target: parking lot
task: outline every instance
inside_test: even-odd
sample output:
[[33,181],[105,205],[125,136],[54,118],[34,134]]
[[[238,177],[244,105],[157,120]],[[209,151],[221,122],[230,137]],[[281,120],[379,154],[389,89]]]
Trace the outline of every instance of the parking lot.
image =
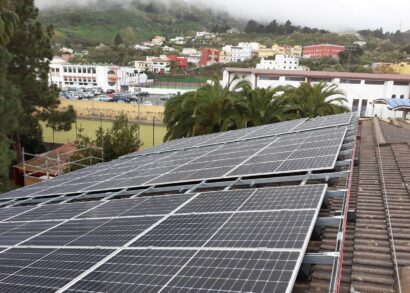
[[112,94],[108,95],[104,93],[100,94],[95,93],[94,95],[86,95],[81,92],[71,91],[64,91],[60,93],[60,99],[77,100],[93,100],[99,102],[113,102],[126,103],[143,104],[149,106],[151,105],[156,106],[164,106],[167,100],[172,97],[169,95],[140,95],[124,93],[116,94]]

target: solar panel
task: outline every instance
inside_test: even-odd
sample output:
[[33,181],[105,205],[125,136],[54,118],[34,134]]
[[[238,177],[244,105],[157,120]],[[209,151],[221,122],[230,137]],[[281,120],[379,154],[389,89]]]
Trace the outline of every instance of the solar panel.
[[183,195],[172,195],[149,197],[131,199],[113,200],[105,203],[96,208],[89,211],[89,212],[79,216],[79,218],[89,218],[110,217],[131,216],[154,215],[168,214],[189,199],[192,195],[181,194]]
[[[190,148],[162,153],[147,153],[126,159],[118,160],[84,169],[37,185],[3,195],[10,198],[47,196],[70,193],[108,190],[114,188],[127,188],[157,184],[180,183],[184,181],[189,181],[241,176],[284,173],[301,172],[316,170],[333,169],[335,165],[338,153],[346,132],[346,127],[340,125],[344,125],[352,120],[352,114],[343,114],[332,118],[328,117],[318,118],[306,121],[301,120],[263,126],[220,134],[209,135],[201,138],[190,138],[185,142]],[[213,140],[214,145],[208,145],[204,142]],[[197,147],[193,148],[192,142],[198,143]],[[306,127],[308,131],[304,131],[303,125],[311,125]],[[339,125],[333,127],[329,125]]]
[[[19,215],[0,225],[8,225],[4,231],[33,231],[17,239],[11,234],[0,237],[0,245],[13,245],[18,244],[31,247],[32,255],[26,257],[22,248],[14,248],[0,254],[0,267],[4,258],[4,264],[10,263],[13,258],[25,259],[21,273],[4,273],[5,281],[0,280],[0,290],[52,290],[64,288],[71,292],[115,292],[122,291],[160,292],[180,292],[186,290],[215,290],[219,292],[226,290],[249,290],[246,288],[260,288],[261,292],[281,292],[292,286],[326,190],[327,185],[296,186],[210,192],[197,194],[165,195],[108,201],[104,203],[95,202],[41,206]],[[45,220],[52,215],[58,215],[61,210],[61,218],[78,217],[64,222]],[[44,249],[51,246],[62,247],[58,250]],[[21,253],[4,254],[17,249]],[[255,279],[256,267],[261,275]],[[97,256],[93,247],[100,247]],[[15,222],[16,218],[28,222]],[[201,276],[207,277],[209,281],[204,281]],[[62,263],[56,270],[57,263]],[[83,271],[87,272],[77,278]],[[1,242],[4,237],[8,241]]]
[[11,223],[0,223],[0,246],[10,246],[18,244],[23,241],[26,241],[32,237],[49,229],[53,227],[60,222],[33,222]]
[[295,252],[249,251],[200,251],[181,271],[177,276],[170,281],[168,285],[164,288],[163,292],[262,292],[275,292],[279,293],[286,292],[290,292],[293,285],[291,279],[295,277],[294,269],[299,258],[299,254]]
[[88,292],[92,291],[97,292],[159,292],[162,287],[188,262],[195,253],[195,251],[185,250],[124,250],[92,272],[74,285],[65,292]]
[[[81,170],[29,187],[6,194],[2,197],[13,199],[36,197],[27,207],[0,208],[0,292],[117,292],[290,292],[293,286],[319,213],[327,188],[325,184],[240,189],[195,193],[164,195],[155,195],[172,188],[181,192],[205,180],[213,185],[213,178],[228,185],[243,176],[273,175],[298,172],[302,173],[334,169],[349,123],[355,123],[354,114],[344,114],[331,117],[305,119],[174,141],[127,157]],[[93,200],[86,202],[36,205],[45,201],[60,202],[71,198]],[[123,199],[117,197],[134,195],[139,197]],[[102,201],[96,200],[111,195],[115,197]],[[66,195],[59,198],[53,196]]]
[[90,249],[65,249],[13,248],[0,253],[0,292],[55,292],[108,255],[110,251],[99,249],[88,250]]
[[113,218],[109,219],[71,220],[60,225],[26,242],[25,245],[40,246],[48,245],[57,246],[122,246],[149,227],[159,220],[159,217],[146,217],[142,218],[125,218],[117,219]]
[[8,221],[23,221],[46,220],[55,220],[70,219],[83,212],[84,212],[101,204],[101,202],[91,202],[87,203],[61,204],[46,205],[35,208],[28,211],[24,213],[8,219]]
[[352,120],[354,113],[346,113],[344,114],[316,118],[312,119],[300,119],[266,125],[213,134],[206,135],[195,137],[175,140],[162,144],[141,152],[124,156],[124,158],[131,158],[136,156],[145,155],[156,153],[166,152],[212,145],[215,144],[220,144],[228,142],[240,141],[257,138],[273,136],[281,134],[291,133],[315,129],[321,129],[336,126],[348,125]]

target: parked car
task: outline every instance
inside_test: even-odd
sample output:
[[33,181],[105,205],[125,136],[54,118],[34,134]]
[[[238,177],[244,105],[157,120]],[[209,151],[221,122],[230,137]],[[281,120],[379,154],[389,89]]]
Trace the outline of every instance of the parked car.
[[129,103],[130,101],[128,97],[126,96],[128,95],[118,94],[116,95],[114,95],[112,99],[111,98],[110,102],[125,103]]
[[116,91],[112,89],[108,89],[106,92],[107,95],[114,94],[115,92]]
[[106,102],[110,102],[111,98],[108,96],[104,95],[100,95],[93,100],[97,101]]
[[150,101],[145,101],[144,100],[143,105],[148,106],[153,106],[153,103]]
[[148,97],[150,94],[147,92],[140,92],[138,95],[138,96],[143,97]]

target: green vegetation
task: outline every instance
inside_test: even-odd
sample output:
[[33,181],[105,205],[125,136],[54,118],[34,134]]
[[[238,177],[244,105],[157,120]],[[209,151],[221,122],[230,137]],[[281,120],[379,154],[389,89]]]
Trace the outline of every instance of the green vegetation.
[[237,76],[234,80],[238,83],[233,87],[229,85],[222,88],[218,78],[214,78],[212,86],[209,84],[201,88],[196,92],[190,92],[167,101],[164,116],[164,121],[167,127],[167,133],[164,140],[169,140],[231,130],[300,118],[322,116],[348,112],[347,108],[341,105],[347,100],[334,84],[329,86],[323,82],[313,84],[302,83],[299,88],[289,87],[281,87],[264,89],[260,88],[253,90],[247,81],[240,81]]
[[6,191],[10,186],[8,172],[14,160],[21,161],[22,157],[21,148],[24,147],[28,152],[36,153],[42,150],[43,144],[39,120],[46,121],[56,129],[68,129],[75,117],[75,113],[71,108],[64,113],[58,111],[57,89],[48,85],[49,63],[44,61],[54,57],[51,47],[52,27],[43,27],[37,19],[38,13],[32,0],[13,1],[9,0],[0,0],[0,142],[0,191]]
[[[96,140],[96,132],[101,125],[104,130],[112,128],[113,122],[111,121],[89,120],[81,119],[77,119],[76,126],[74,123],[71,130],[67,132],[54,132],[54,141],[53,138],[53,133],[52,129],[47,127],[45,122],[41,123],[44,141],[52,143],[53,142],[62,144],[67,143],[74,143],[76,140],[78,137],[78,129],[83,128],[82,135],[88,137],[92,140]],[[153,126],[149,125],[141,124],[139,128],[140,128],[140,139],[142,142],[142,148],[150,148],[153,144]],[[155,125],[155,144],[159,144],[162,143],[166,130],[164,126],[160,125]],[[77,130],[77,138],[76,137],[76,128]]]
[[315,33],[325,33],[329,32],[325,30],[320,30],[315,28],[311,28],[306,26],[302,28],[303,27],[293,25],[289,19],[284,24],[280,24],[275,20],[271,21],[268,25],[259,24],[254,20],[250,20],[244,29],[245,33],[258,33],[263,34],[265,33],[281,35],[286,35],[290,34],[294,32],[301,32],[306,34]]
[[176,35],[192,33],[203,30],[209,30],[217,24],[225,26],[238,26],[237,22],[225,14],[197,8],[182,1],[159,1],[152,3],[146,1],[136,0],[124,7],[117,3],[111,4],[101,4],[99,8],[91,7],[86,8],[82,7],[70,7],[50,9],[42,12],[41,17],[42,22],[46,24],[52,24],[56,31],[55,41],[64,44],[98,45],[99,43],[112,44],[118,33],[120,33],[124,44],[134,43],[138,41],[148,40],[156,35],[174,36]]

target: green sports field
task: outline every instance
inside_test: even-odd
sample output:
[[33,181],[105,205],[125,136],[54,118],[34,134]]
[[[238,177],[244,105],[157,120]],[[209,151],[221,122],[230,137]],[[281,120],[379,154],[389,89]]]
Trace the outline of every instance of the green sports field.
[[[72,130],[68,132],[55,132],[53,141],[53,133],[52,129],[46,127],[45,123],[42,123],[44,142],[67,143],[73,143],[76,139],[76,128],[74,123],[72,129]],[[93,120],[77,119],[77,128],[83,128],[83,134],[88,136],[93,139],[95,139],[95,132],[101,125],[105,129],[112,127],[112,122],[108,121]],[[153,125],[140,125],[140,138],[143,143],[143,148],[150,148],[153,144]],[[166,130],[164,126],[160,125],[155,125],[155,145],[161,144],[165,135]]]

